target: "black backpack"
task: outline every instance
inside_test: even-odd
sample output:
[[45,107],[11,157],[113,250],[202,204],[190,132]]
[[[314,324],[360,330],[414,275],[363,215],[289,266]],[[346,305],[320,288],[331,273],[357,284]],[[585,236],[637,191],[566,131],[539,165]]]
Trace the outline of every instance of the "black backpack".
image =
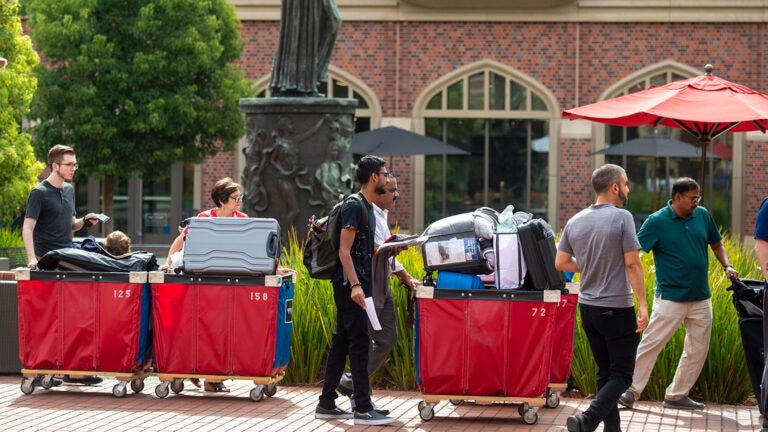
[[[309,220],[309,229],[303,251],[303,262],[310,276],[315,279],[330,280],[333,276],[339,264],[338,250],[340,241],[341,223],[341,210],[344,203],[351,198],[362,202],[362,198],[358,192],[348,196],[338,203],[334,205],[327,216],[316,220],[314,214]],[[368,227],[368,213],[364,208],[361,227]]]

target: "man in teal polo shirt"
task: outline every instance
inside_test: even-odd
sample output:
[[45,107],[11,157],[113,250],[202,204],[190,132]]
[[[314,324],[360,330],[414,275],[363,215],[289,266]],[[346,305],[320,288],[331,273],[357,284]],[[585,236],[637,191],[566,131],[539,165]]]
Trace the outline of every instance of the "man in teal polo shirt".
[[686,332],[683,352],[672,382],[665,390],[664,407],[676,409],[704,409],[704,404],[692,400],[688,396],[700,373],[708,352],[712,323],[711,294],[708,281],[708,245],[713,251],[728,276],[738,277],[738,273],[729,262],[726,250],[721,242],[722,238],[711,214],[705,208],[697,206],[701,200],[700,187],[695,180],[685,177],[675,181],[672,190],[672,199],[668,201],[667,206],[650,215],[641,228],[637,236],[644,251],[652,251],[656,268],[656,289],[650,322],[638,347],[632,385],[619,399],[620,404],[631,408],[646,385],[658,355],[682,323]]

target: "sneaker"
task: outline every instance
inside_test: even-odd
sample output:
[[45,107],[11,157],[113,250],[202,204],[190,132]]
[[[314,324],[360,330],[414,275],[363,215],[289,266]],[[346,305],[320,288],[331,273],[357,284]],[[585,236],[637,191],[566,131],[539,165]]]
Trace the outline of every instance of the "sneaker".
[[701,410],[705,409],[705,405],[703,403],[695,402],[687,396],[681,399],[672,401],[665,398],[663,402],[663,407],[672,409],[695,410]]
[[618,402],[621,405],[627,408],[632,409],[634,405],[636,399],[634,393],[628,390],[625,392],[619,397]]
[[342,376],[336,389],[337,392],[342,395],[347,397],[351,397],[354,393],[353,382],[351,378],[351,374],[345,372]]
[[[390,410],[377,406],[375,403],[371,402],[372,408],[372,410],[377,412],[382,415],[386,416],[390,414]],[[353,398],[350,395],[350,404],[353,411],[357,410],[356,409],[356,404]]]
[[330,409],[326,409],[318,405],[315,411],[315,419],[353,419],[353,413],[348,411],[343,410],[337,407]]
[[371,410],[370,412],[364,413],[354,412],[354,425],[386,425],[391,424],[395,420],[392,418],[381,414],[376,411]]
[[102,382],[103,380],[101,377],[92,376],[81,378],[72,378],[68,375],[64,375],[61,380],[66,383],[81,384],[87,386],[91,386],[96,385]]

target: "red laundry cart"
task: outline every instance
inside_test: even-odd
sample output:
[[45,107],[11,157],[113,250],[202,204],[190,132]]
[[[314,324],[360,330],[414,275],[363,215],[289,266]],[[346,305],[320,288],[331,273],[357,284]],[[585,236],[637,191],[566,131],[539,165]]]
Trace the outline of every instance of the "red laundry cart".
[[525,424],[535,424],[538,419],[537,408],[545,404],[544,396],[549,376],[557,305],[560,300],[560,290],[534,291],[485,289],[481,290],[463,290],[437,289],[425,285],[417,290],[416,341],[415,356],[418,382],[423,398],[418,407],[421,418],[427,422],[435,416],[434,408],[440,400],[449,400],[456,405],[468,399],[479,403],[500,402],[519,403],[518,410]]
[[135,393],[144,389],[144,378],[151,373],[151,347],[149,329],[150,295],[146,272],[116,273],[102,273],[47,271],[33,271],[19,268],[16,272],[18,299],[19,333],[19,355],[23,367],[21,389],[24,394],[31,394],[34,390],[33,380],[40,376],[42,388],[51,388],[54,382],[54,375],[68,375],[73,378],[99,375],[116,377],[119,381],[112,390],[115,397],[126,396],[128,382]]
[[159,272],[150,272],[152,295],[155,363],[160,381],[154,392],[160,399],[169,395],[169,387],[175,394],[183,391],[185,378],[205,379],[214,382],[233,379],[253,381],[255,385],[250,394],[251,400],[258,401],[275,394],[278,381],[282,379],[290,354],[290,339],[292,327],[292,303],[294,288],[294,275],[249,276],[169,275]]
[[556,309],[556,316],[553,346],[550,367],[549,383],[546,395],[546,405],[549,409],[558,407],[560,402],[559,394],[567,389],[567,381],[570,375],[573,356],[576,316],[579,294],[579,283],[568,282]]

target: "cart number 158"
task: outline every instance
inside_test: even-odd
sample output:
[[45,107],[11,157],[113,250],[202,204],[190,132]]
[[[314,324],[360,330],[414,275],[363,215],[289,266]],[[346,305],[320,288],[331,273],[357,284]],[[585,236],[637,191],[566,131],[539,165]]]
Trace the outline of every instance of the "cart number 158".
[[250,292],[250,301],[267,301],[268,299],[268,293],[266,292]]
[[546,316],[546,308],[532,308],[532,317],[542,317]]

